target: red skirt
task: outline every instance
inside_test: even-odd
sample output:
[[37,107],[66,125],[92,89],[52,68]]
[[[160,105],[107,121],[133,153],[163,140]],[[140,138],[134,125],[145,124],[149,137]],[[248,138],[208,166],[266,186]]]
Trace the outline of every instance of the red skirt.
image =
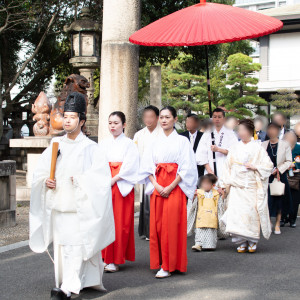
[[[159,193],[155,190],[151,197],[150,206],[150,269],[157,269],[161,267],[166,271],[172,272],[176,270],[183,272],[187,272],[187,218],[186,197],[185,195],[178,185],[170,194],[168,198],[161,197]],[[161,163],[157,165],[156,172],[156,180],[161,186],[166,187],[174,181],[177,175],[178,164],[172,163]]]
[[[135,261],[135,251],[134,228],[134,189],[125,197],[122,196],[116,183],[112,188],[112,201],[114,214],[115,228],[115,241],[106,248],[102,250],[102,256],[106,264],[114,263],[115,264],[124,264],[126,260],[131,261]],[[114,163],[109,163],[111,170],[112,177],[116,176],[119,172],[122,164],[121,162],[112,162]]]

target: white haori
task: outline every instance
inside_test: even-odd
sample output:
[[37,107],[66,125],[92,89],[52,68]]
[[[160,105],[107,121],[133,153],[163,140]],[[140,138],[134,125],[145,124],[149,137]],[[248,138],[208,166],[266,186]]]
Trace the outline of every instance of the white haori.
[[[214,171],[213,153],[211,149],[212,144],[211,131],[206,131],[202,136],[198,145],[196,153],[196,160],[198,165],[202,165],[209,164],[210,168]],[[223,149],[227,150],[231,149],[229,148],[238,142],[237,137],[233,130],[227,129],[224,125],[218,133],[215,128],[213,132],[215,140],[215,145]],[[217,175],[219,178],[222,174],[223,165],[226,159],[226,155],[219,152],[215,152],[217,171]],[[204,173],[207,174],[206,168]]]
[[146,150],[141,161],[140,172],[140,180],[146,184],[145,194],[149,195],[153,193],[154,187],[148,178],[151,174],[155,177],[156,166],[160,163],[176,163],[178,167],[177,173],[182,179],[179,186],[188,198],[193,198],[197,183],[198,177],[197,167],[193,150],[190,143],[186,137],[180,135],[174,130],[168,137],[163,132],[157,136],[157,137]]
[[[271,174],[273,165],[269,157],[266,152],[262,147],[260,141],[252,141],[246,144],[241,141],[230,149],[223,168],[223,173],[220,182],[221,186],[227,189],[228,195],[227,197],[228,207],[221,220],[226,226],[226,232],[232,235],[241,236],[249,240],[257,240],[260,236],[260,227],[264,237],[268,239],[271,233],[271,227],[269,215],[267,191],[268,185],[268,179]],[[245,168],[243,164],[247,162],[257,167],[257,171],[253,171]]]
[[132,140],[127,137],[123,133],[116,138],[112,137],[107,138],[100,141],[100,146],[104,149],[106,157],[109,162],[123,162],[118,175],[122,179],[116,182],[123,197],[126,197],[132,190],[134,186],[138,180],[139,158],[139,154],[136,146]]

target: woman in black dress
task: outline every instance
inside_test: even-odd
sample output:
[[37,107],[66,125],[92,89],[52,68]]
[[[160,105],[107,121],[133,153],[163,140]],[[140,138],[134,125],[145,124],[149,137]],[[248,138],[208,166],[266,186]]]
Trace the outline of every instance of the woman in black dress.
[[279,140],[280,126],[275,123],[269,123],[267,130],[267,135],[271,139],[262,143],[267,152],[270,158],[274,165],[274,170],[273,168],[272,174],[269,179],[269,183],[272,183],[275,177],[279,175],[280,179],[285,185],[285,194],[282,196],[270,196],[270,187],[268,190],[268,197],[270,216],[272,217],[276,217],[276,221],[274,233],[277,234],[281,234],[280,227],[280,223],[281,219],[288,215],[291,211],[291,206],[292,202],[291,197],[290,188],[288,183],[286,171],[288,170],[292,162],[292,154],[290,146],[286,141]]

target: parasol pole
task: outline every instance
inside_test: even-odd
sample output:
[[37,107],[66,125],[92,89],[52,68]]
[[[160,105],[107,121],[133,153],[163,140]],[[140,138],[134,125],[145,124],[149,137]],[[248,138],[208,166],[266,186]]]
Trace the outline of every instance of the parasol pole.
[[[205,45],[205,52],[206,64],[207,82],[208,97],[209,103],[209,113],[211,119],[212,117],[212,107],[211,98],[210,81],[209,69],[208,52],[208,47],[209,46]],[[214,150],[212,153],[213,157],[213,161],[214,171],[215,176],[217,176],[217,175],[216,156]],[[213,130],[212,129],[211,134],[212,145],[215,145],[215,139]]]
[[211,97],[210,80],[209,68],[208,53],[208,47],[209,46],[205,45],[205,50],[206,66],[207,82],[208,99],[209,101],[209,113],[211,119],[212,117],[212,106]]

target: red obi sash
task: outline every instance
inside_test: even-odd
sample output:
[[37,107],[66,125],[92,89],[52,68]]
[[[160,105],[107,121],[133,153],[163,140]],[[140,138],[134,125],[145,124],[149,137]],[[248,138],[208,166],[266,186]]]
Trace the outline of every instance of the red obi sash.
[[[171,184],[175,179],[177,175],[178,165],[175,163],[158,163],[156,169],[155,174],[157,183],[163,187],[165,187]],[[153,194],[159,196],[161,195],[155,189]],[[177,190],[177,187],[171,192],[171,195],[174,191],[175,190]]]
[[122,166],[122,162],[109,162],[110,170],[111,168],[111,173],[112,177],[117,176],[115,175],[119,174],[121,166]]

